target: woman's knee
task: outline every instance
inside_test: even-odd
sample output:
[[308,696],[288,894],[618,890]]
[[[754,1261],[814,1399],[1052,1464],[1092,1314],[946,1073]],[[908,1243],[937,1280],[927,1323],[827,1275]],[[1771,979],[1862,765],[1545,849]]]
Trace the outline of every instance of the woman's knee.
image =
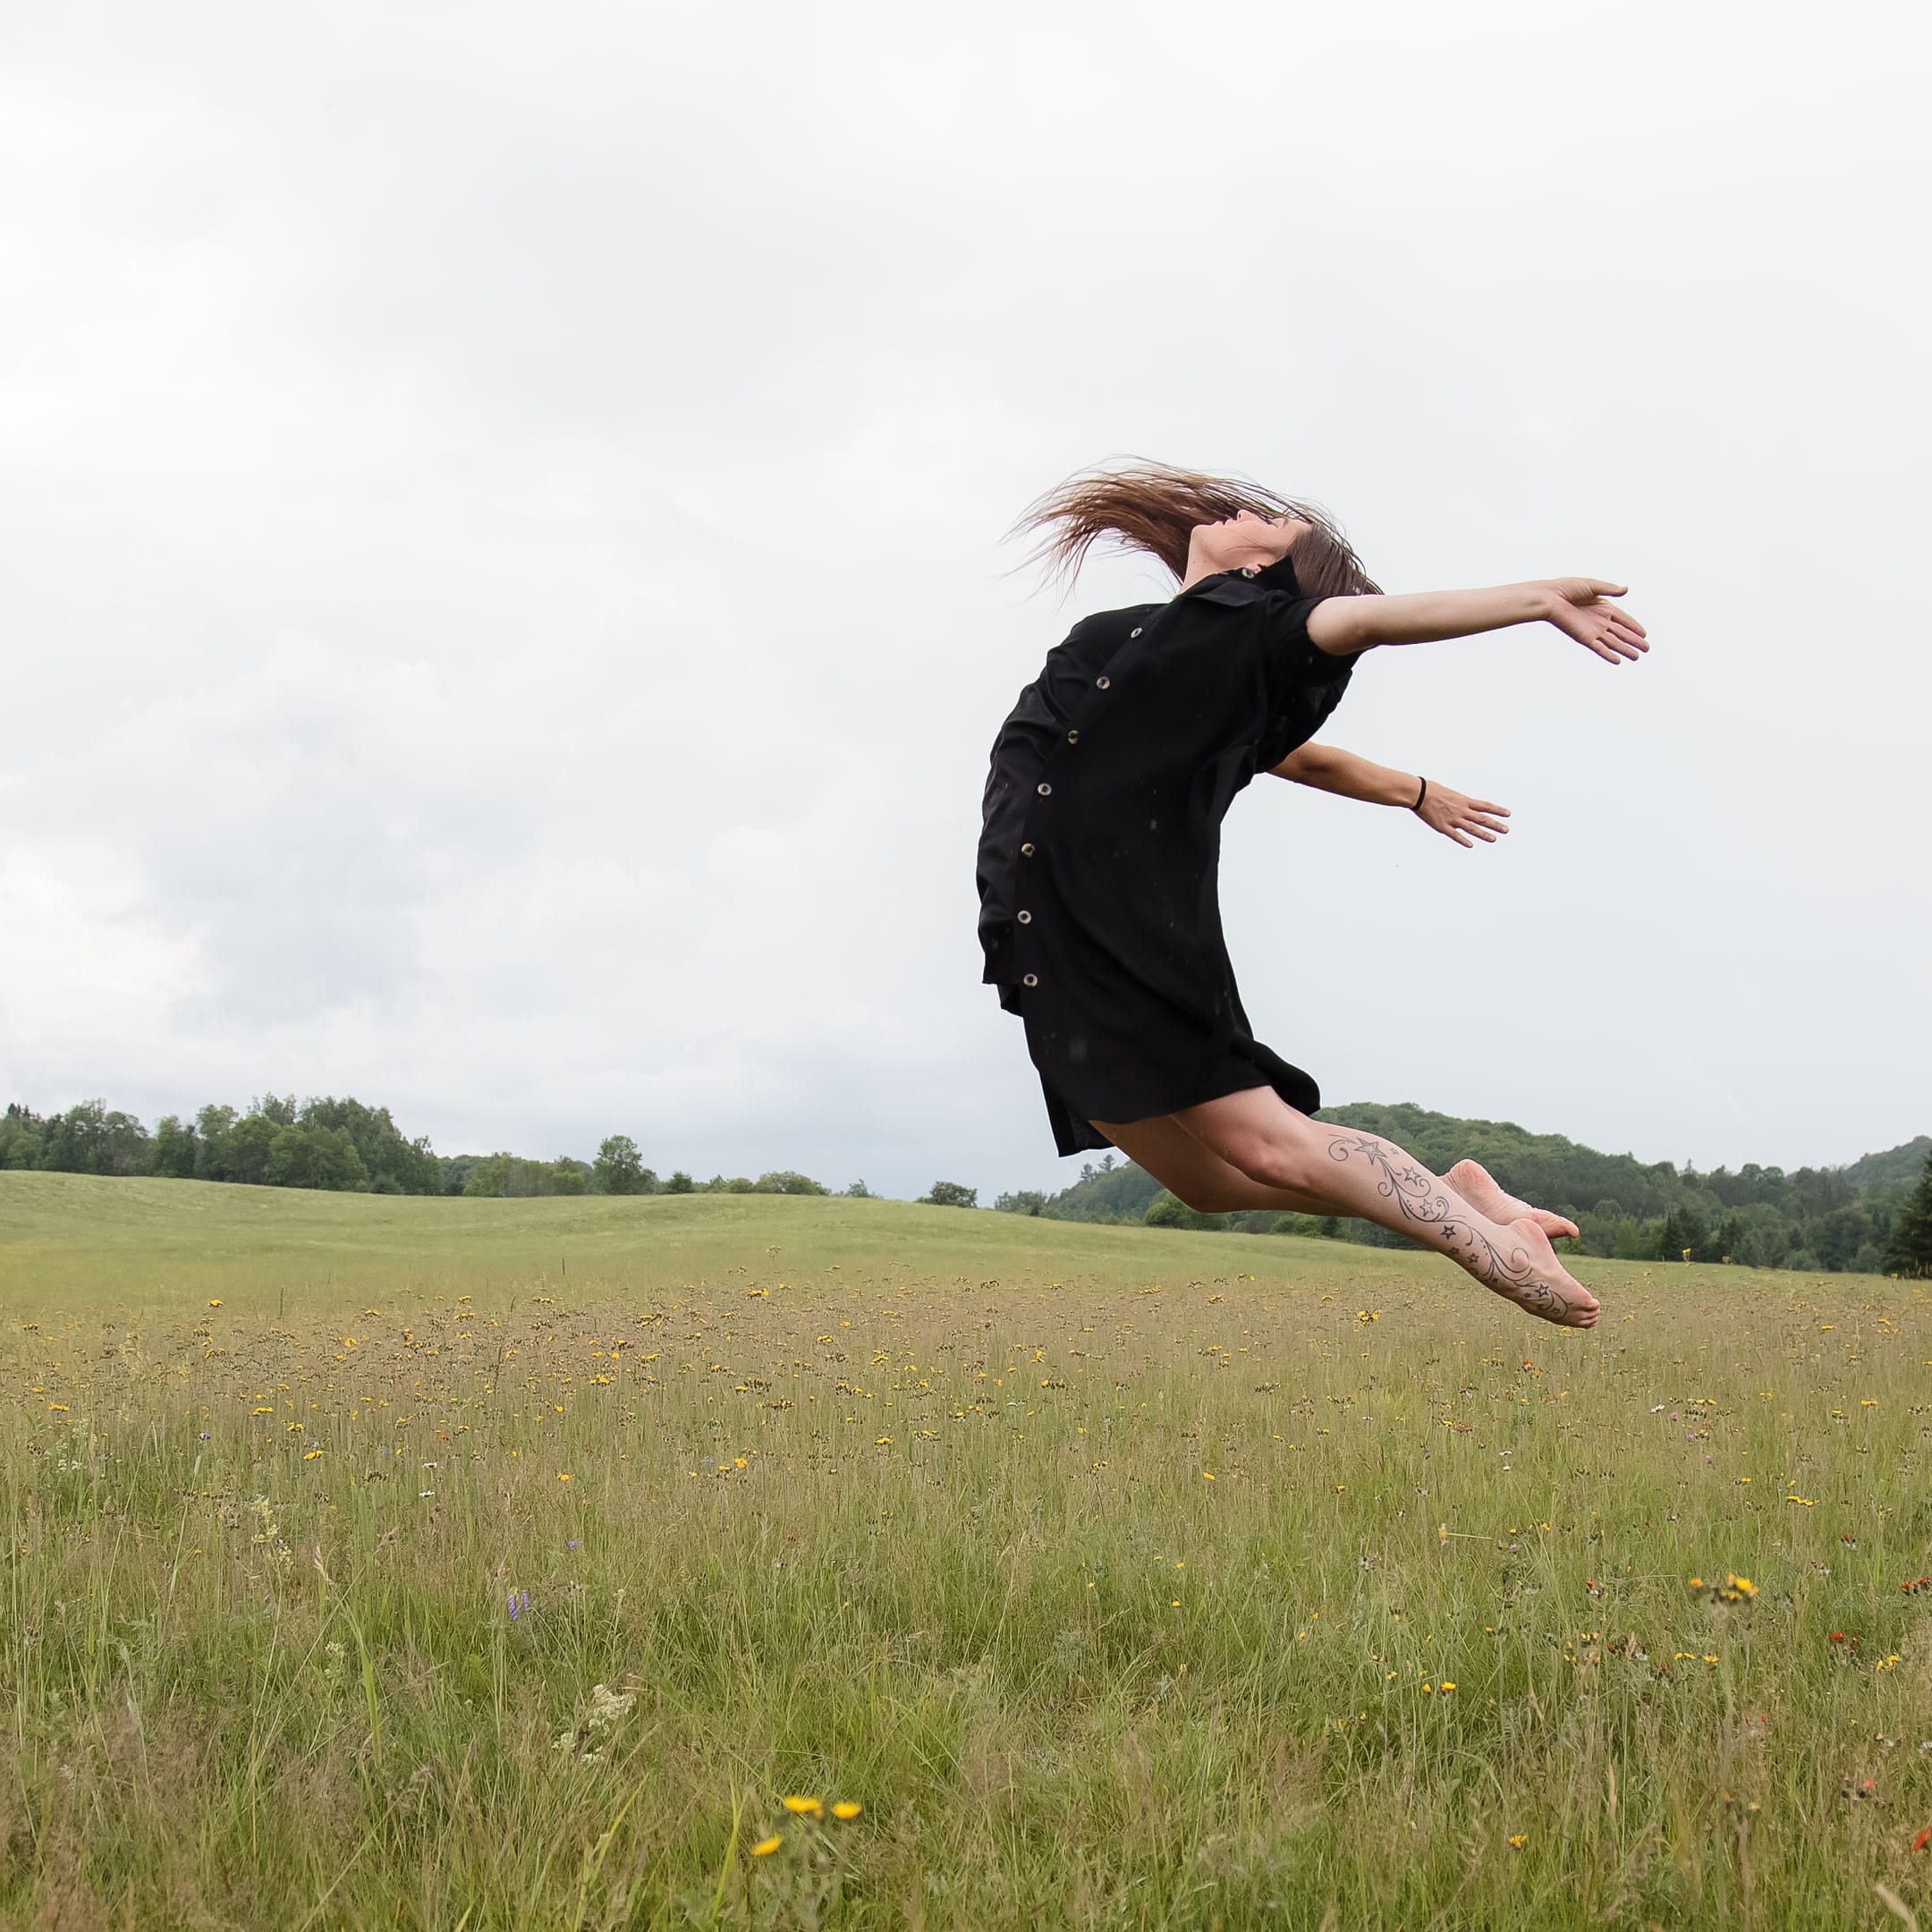
[[1326,1139],[1289,1128],[1262,1135],[1242,1136],[1220,1150],[1223,1158],[1257,1183],[1271,1189],[1307,1195],[1321,1195],[1329,1165],[1326,1157]]

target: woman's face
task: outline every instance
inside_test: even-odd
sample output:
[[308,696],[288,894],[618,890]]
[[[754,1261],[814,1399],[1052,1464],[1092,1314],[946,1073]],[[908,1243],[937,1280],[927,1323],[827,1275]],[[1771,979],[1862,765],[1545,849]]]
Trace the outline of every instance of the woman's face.
[[1191,534],[1191,564],[1197,564],[1206,572],[1266,566],[1278,562],[1291,551],[1308,524],[1290,515],[1268,520],[1246,510],[1221,521],[1197,526]]

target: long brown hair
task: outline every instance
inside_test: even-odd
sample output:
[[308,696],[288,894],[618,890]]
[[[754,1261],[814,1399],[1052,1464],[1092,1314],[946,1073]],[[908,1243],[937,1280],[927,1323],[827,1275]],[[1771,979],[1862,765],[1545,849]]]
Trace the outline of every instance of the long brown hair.
[[1191,532],[1200,524],[1221,521],[1246,509],[1266,518],[1291,515],[1312,526],[1296,539],[1292,555],[1296,579],[1306,596],[1378,594],[1378,589],[1335,520],[1317,505],[1280,496],[1244,479],[1227,479],[1139,460],[1074,475],[1046,493],[1025,511],[1008,535],[1035,538],[1025,562],[1046,564],[1049,578],[1070,583],[1094,545],[1104,539],[1152,555],[1180,580],[1185,576]]

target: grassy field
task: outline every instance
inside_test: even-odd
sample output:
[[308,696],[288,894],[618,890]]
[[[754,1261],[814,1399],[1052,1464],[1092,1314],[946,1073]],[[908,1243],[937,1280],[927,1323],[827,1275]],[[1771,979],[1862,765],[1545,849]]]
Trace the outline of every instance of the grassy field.
[[0,1453],[7,1546],[0,1631],[0,1923],[68,1927],[1309,1927],[1849,1926],[1932,1913],[1932,1504],[1918,1461],[1932,1424],[1932,1298],[1923,1284],[1582,1262],[1606,1315],[1589,1335],[1533,1325],[1434,1260],[1341,1244],[1061,1224],[884,1202],[724,1196],[530,1202],[401,1199],[0,1174]]

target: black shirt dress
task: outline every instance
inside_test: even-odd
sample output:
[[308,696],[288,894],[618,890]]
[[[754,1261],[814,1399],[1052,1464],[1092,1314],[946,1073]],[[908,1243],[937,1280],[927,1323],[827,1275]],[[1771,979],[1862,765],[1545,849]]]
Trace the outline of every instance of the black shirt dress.
[[1060,1154],[1109,1146],[1091,1121],[1136,1122],[1252,1087],[1272,1086],[1291,1106],[1311,1113],[1320,1103],[1315,1080],[1254,1039],[1240,999],[1221,927],[1216,887],[1221,822],[1238,791],[1311,737],[1341,699],[1354,661],[1325,654],[1308,639],[1307,619],[1319,599],[1301,596],[1289,558],[1262,571],[1213,575],[1166,602],[1094,614],[1077,624],[1005,720],[993,748],[977,868],[986,981],[1022,1021]]

